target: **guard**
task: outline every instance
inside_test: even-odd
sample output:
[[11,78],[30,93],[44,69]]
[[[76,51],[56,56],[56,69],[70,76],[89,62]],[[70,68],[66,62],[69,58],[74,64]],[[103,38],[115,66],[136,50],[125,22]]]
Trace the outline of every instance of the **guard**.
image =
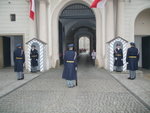
[[77,59],[77,54],[73,49],[74,44],[73,46],[73,44],[69,44],[68,46],[69,50],[67,51],[66,52],[64,56],[64,69],[63,73],[62,78],[67,80],[67,85],[69,88],[73,88],[75,85],[75,80],[76,82],[76,86],[77,84],[77,64],[76,57]]
[[20,80],[24,79],[23,66],[25,61],[25,57],[24,52],[22,48],[22,45],[21,44],[17,44],[16,47],[15,51],[14,52],[14,62],[15,66],[14,67],[14,71],[17,72],[17,79]]
[[138,50],[135,46],[135,43],[131,42],[130,44],[131,46],[127,51],[127,55],[126,60],[127,64],[127,68],[129,71],[129,78],[128,79],[134,80],[136,77],[136,70],[138,70],[139,53]]
[[38,56],[38,51],[36,50],[36,46],[34,45],[32,45],[31,48],[30,56],[31,60],[31,71],[32,73],[36,73],[37,72],[38,60],[39,54]]
[[92,54],[91,52],[92,62],[95,67],[96,54],[95,50],[93,48]]
[[120,44],[118,44],[117,43],[116,48],[114,51],[114,60],[115,58],[114,66],[116,66],[116,72],[122,72],[123,60],[123,54]]

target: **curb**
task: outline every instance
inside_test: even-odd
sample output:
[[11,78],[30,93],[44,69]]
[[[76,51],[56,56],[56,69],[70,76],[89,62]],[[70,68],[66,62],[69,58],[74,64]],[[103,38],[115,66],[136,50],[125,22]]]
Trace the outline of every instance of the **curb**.
[[[40,74],[34,75],[35,76],[30,79],[25,81],[21,80],[23,81],[13,82],[15,83],[11,84],[11,86],[8,86],[4,89],[6,90],[1,91],[0,94],[0,99],[6,96],[16,90],[25,85],[33,80],[37,78],[41,75],[42,75],[42,73],[38,73]],[[12,87],[13,85],[13,89]],[[32,76],[33,76],[33,75],[32,74]]]
[[115,77],[110,73],[109,72],[110,77],[111,75],[114,80],[115,80],[121,85],[128,91],[140,102],[149,110],[150,110],[150,105],[149,105],[137,95],[131,90],[127,87]]

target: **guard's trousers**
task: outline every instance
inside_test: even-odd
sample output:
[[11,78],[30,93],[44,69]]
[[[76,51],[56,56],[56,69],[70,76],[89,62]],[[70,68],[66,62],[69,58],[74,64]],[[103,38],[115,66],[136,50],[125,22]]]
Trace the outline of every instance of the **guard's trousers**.
[[130,77],[131,79],[135,79],[136,77],[136,71],[133,71],[129,70]]

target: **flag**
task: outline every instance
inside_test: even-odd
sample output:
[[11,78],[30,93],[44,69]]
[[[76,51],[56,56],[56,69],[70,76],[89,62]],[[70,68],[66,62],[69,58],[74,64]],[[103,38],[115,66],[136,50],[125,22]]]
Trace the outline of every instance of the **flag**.
[[34,0],[30,0],[30,17],[33,21],[34,20],[35,14],[35,1]]
[[107,0],[94,0],[90,7],[91,8],[104,8],[106,1]]

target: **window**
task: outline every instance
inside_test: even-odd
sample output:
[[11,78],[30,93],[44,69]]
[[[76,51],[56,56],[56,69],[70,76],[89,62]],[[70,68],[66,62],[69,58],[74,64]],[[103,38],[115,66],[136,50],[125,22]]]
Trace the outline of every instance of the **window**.
[[16,21],[16,14],[10,14],[10,20],[12,21]]

